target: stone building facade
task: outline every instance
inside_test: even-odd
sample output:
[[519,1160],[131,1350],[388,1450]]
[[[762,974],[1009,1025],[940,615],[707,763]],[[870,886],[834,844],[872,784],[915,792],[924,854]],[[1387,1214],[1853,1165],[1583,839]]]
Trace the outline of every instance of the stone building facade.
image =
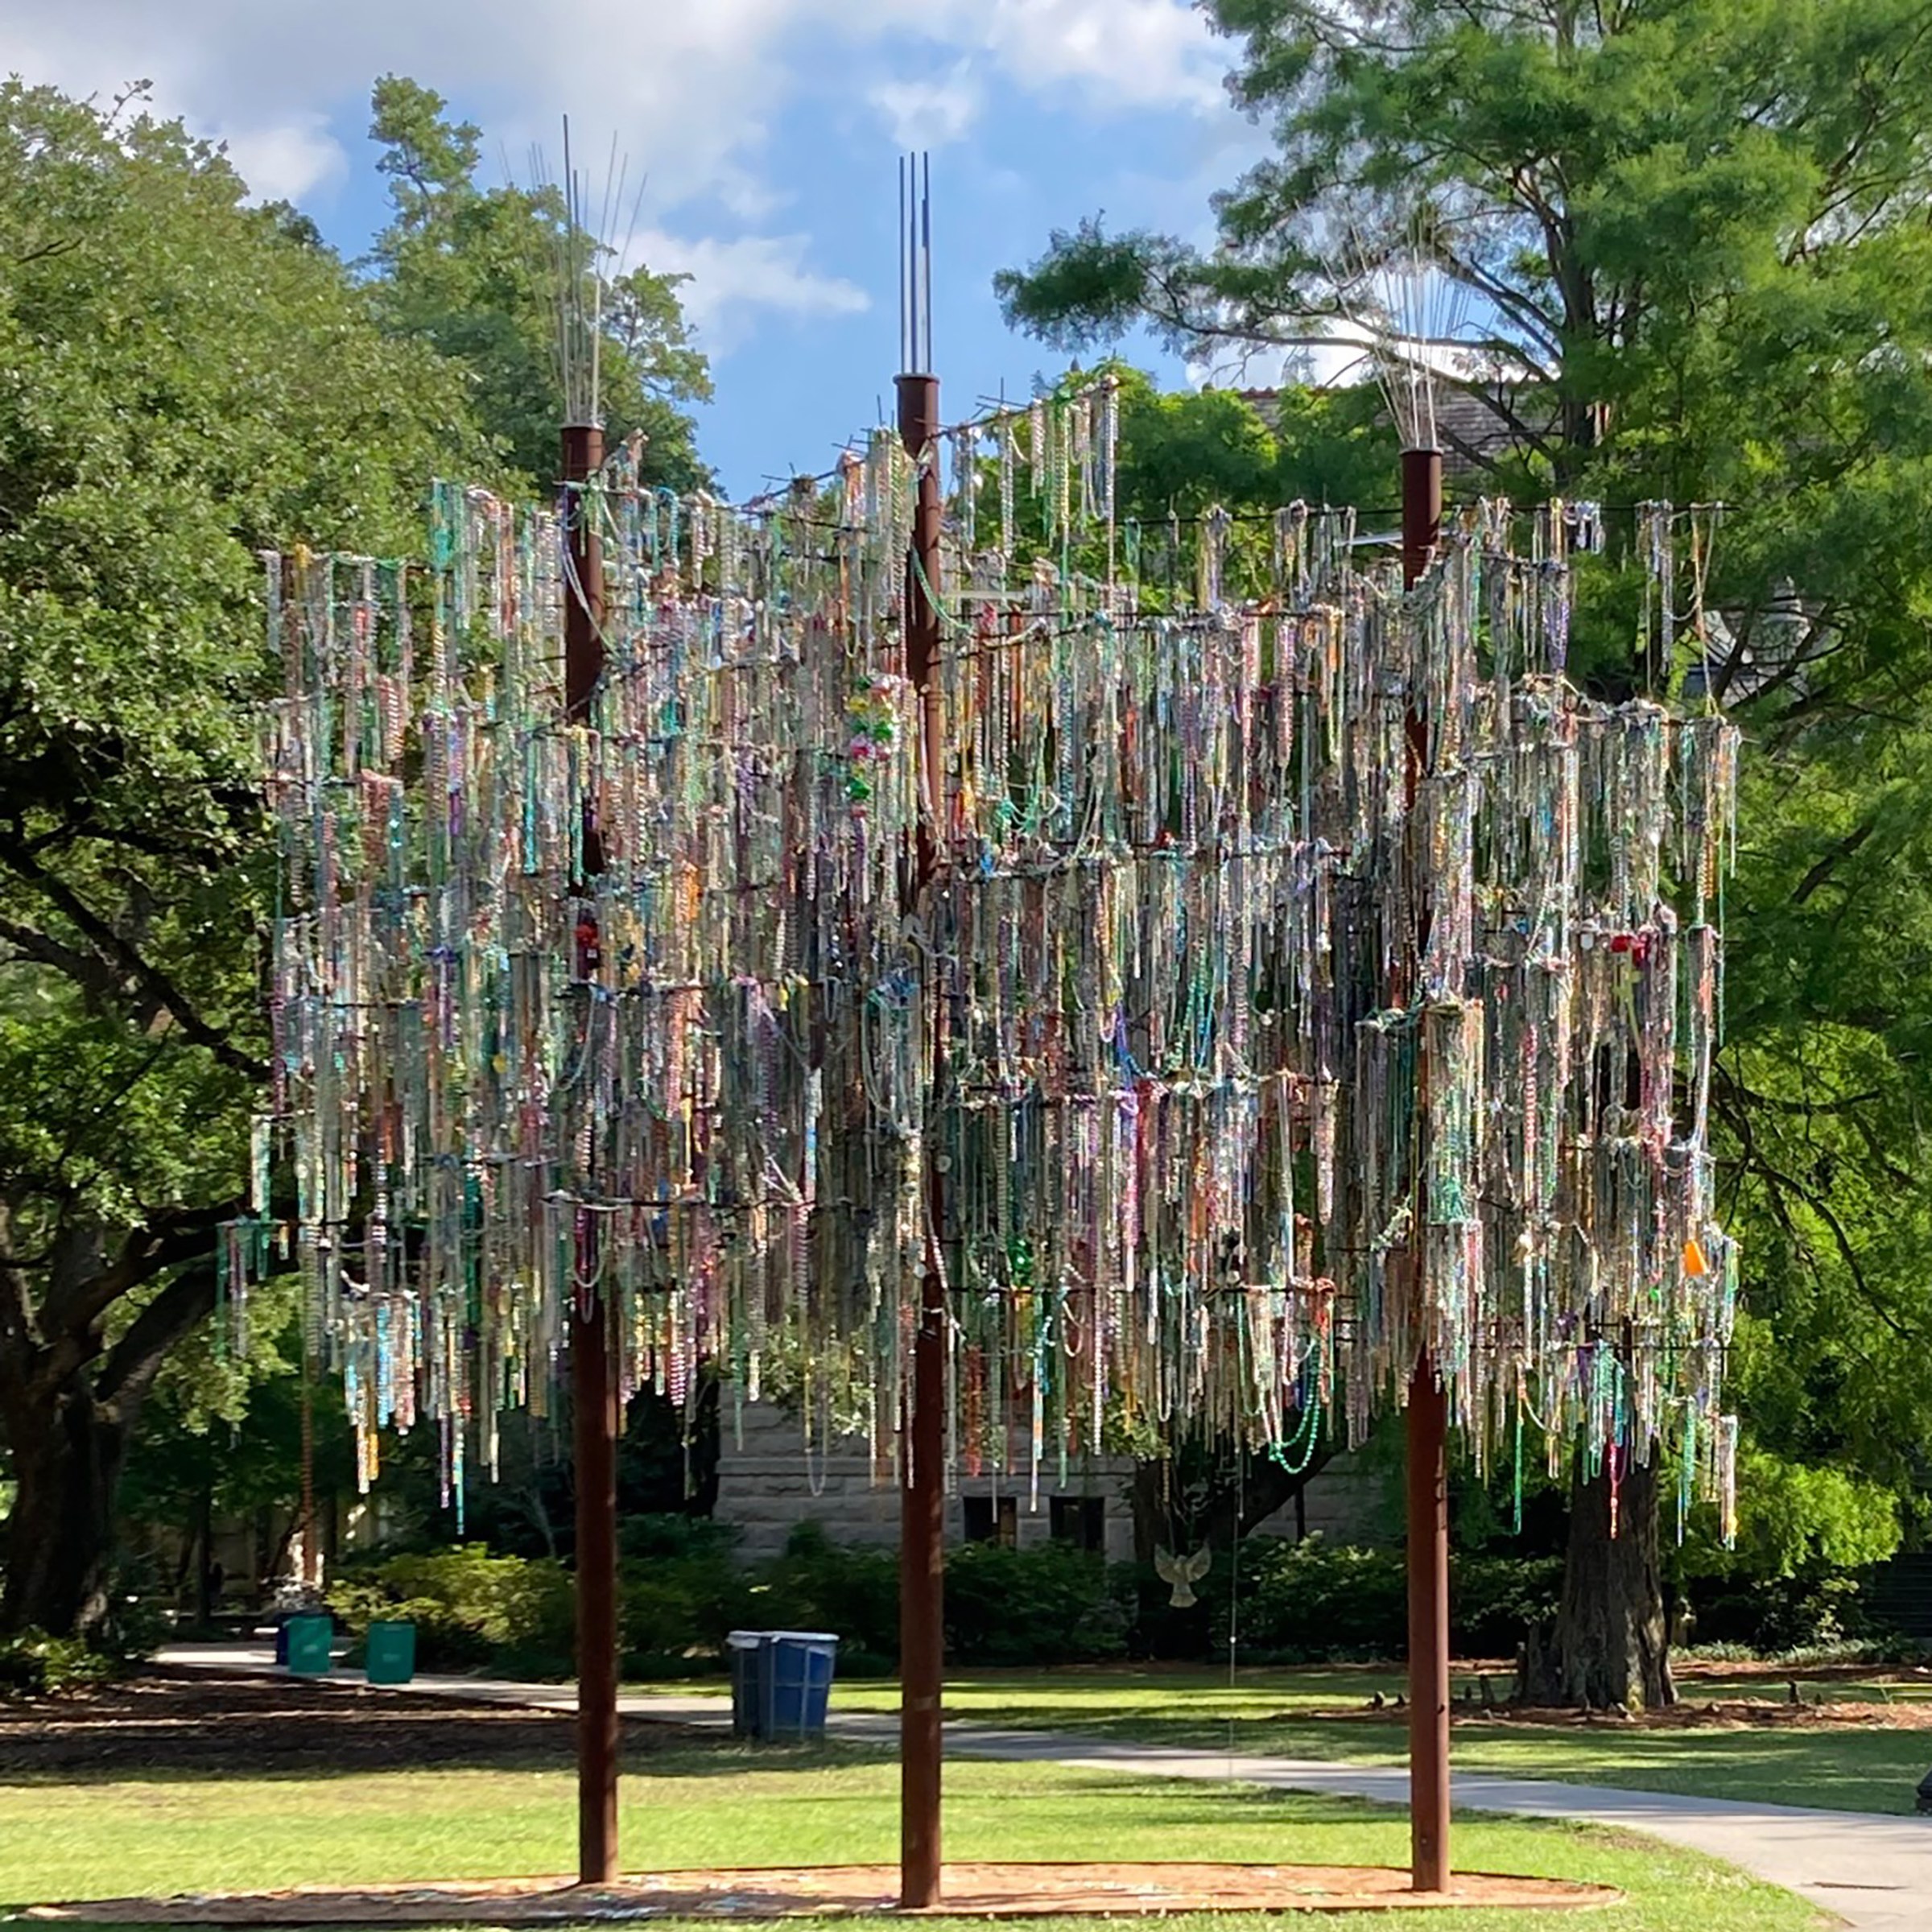
[[[807,1445],[798,1414],[778,1403],[753,1403],[735,1421],[728,1407],[723,1418],[714,1517],[738,1529],[740,1557],[755,1563],[779,1554],[796,1525],[814,1521],[836,1542],[891,1546],[898,1543],[900,1498],[889,1470],[877,1470],[862,1438],[838,1439],[827,1449]],[[1063,1482],[1056,1461],[1042,1468],[1036,1490],[1025,1471],[1024,1444],[1016,1442],[1008,1474],[960,1475],[947,1503],[947,1542],[997,1541],[1026,1548],[1059,1538],[1096,1550],[1110,1561],[1129,1561],[1134,1555],[1130,1457],[1103,1455],[1069,1459]],[[1345,1456],[1330,1463],[1300,1496],[1252,1533],[1294,1538],[1319,1532],[1333,1542],[1374,1540],[1380,1499],[1379,1480]]]

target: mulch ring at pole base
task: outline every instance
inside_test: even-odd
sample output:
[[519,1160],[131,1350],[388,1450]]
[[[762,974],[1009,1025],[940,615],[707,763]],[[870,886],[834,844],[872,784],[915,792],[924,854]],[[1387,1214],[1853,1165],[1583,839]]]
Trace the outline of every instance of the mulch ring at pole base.
[[[764,1918],[896,1913],[900,1874],[895,1865],[677,1871],[630,1877],[611,1887],[584,1887],[556,1878],[334,1887],[82,1901],[31,1907],[20,1917],[41,1922],[270,1926],[379,1926],[473,1922],[495,1926],[678,1918]],[[1231,1864],[962,1863],[947,1866],[943,1903],[920,1916],[1019,1918],[1062,1915],[1126,1917],[1202,1912],[1374,1911],[1414,1907],[1596,1907],[1622,1897],[1614,1889],[1534,1877],[1459,1873],[1449,1894],[1416,1894],[1406,1872],[1393,1868]]]

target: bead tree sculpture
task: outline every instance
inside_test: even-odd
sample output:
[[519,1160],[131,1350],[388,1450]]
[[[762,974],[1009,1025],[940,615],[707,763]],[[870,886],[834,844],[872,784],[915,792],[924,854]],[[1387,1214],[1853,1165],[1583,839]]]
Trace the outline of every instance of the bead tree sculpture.
[[[1040,1472],[1125,1422],[1203,1426],[1287,1454],[1331,1422],[1356,1439],[1429,1354],[1465,1437],[1486,1458],[1539,1426],[1550,1455],[1616,1468],[1669,1445],[1703,1492],[1729,1498],[1735,1444],[1720,1397],[1736,1262],[1715,1218],[1706,1103],[1721,1000],[1718,884],[1728,859],[1736,736],[1720,716],[1592,701],[1565,679],[1571,550],[1593,531],[1588,506],[1459,511],[1414,592],[1357,541],[1351,517],[1292,507],[1267,524],[1202,522],[1185,597],[1145,570],[1153,544],[1114,515],[1113,389],[1104,384],[951,431],[936,712],[913,702],[903,625],[915,465],[882,433],[836,478],[745,509],[638,488],[620,456],[562,506],[602,532],[605,670],[585,724],[565,721],[560,622],[569,555],[556,518],[439,487],[426,570],[332,556],[270,559],[270,626],[287,675],[267,734],[287,881],[275,952],[275,1117],[258,1137],[262,1215],[271,1133],[293,1154],[295,1247],[317,1340],[343,1373],[367,1477],[384,1425],[434,1424],[453,1489],[509,1405],[549,1406],[573,1302],[600,1290],[624,1385],[681,1393],[707,1360],[742,1399],[783,1389],[814,1440],[857,1423],[890,1466],[904,1414],[932,1202],[949,1323],[948,1459]],[[238,1307],[268,1240],[259,1220],[233,1230],[228,1293]],[[939,796],[926,796],[919,741],[935,716]],[[1666,572],[1674,520],[1653,515],[1652,572]]]

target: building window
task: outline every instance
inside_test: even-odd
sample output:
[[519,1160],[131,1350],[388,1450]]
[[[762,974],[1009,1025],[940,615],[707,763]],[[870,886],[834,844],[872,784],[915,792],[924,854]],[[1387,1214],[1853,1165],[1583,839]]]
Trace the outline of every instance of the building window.
[[1018,1541],[1018,1499],[1013,1496],[968,1496],[963,1498],[964,1539],[969,1542],[994,1542],[1004,1547],[1015,1547]]
[[1104,1554],[1105,1503],[1102,1497],[1055,1496],[1050,1499],[1051,1533],[1053,1539],[1095,1554]]

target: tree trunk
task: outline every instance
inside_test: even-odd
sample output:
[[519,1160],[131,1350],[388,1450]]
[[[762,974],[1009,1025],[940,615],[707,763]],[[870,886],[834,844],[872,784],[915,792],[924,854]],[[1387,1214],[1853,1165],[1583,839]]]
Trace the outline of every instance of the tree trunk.
[[214,1538],[213,1487],[212,1480],[204,1488],[199,1504],[197,1528],[198,1562],[196,1598],[196,1622],[198,1629],[207,1630],[213,1620],[215,1594],[213,1586]]
[[8,1558],[4,1596],[0,1598],[0,1632],[32,1627],[61,1636],[87,1635],[98,1626],[106,1614],[114,1537],[114,1499],[126,1452],[126,1433],[119,1421],[99,1410],[85,1380],[79,1374],[34,1406],[46,1413],[28,1418],[29,1427],[10,1426],[17,1491],[7,1527]]
[[1551,1632],[1532,1631],[1526,1647],[1519,1695],[1531,1705],[1595,1709],[1663,1707],[1676,1702],[1668,1659],[1669,1636],[1659,1553],[1657,1470],[1651,1464],[1624,1469],[1616,1486],[1615,1532],[1612,1535],[1612,1486],[1608,1472],[1591,1481],[1577,1478],[1573,1490],[1563,1596],[1558,1618]]
[[[184,1269],[144,1303],[110,1348],[101,1333],[108,1308],[171,1261],[166,1242],[130,1236],[122,1261],[91,1277],[80,1270],[56,1282],[37,1312],[27,1302],[19,1269],[0,1258],[0,1410],[18,1488],[6,1526],[6,1573],[0,1603],[0,1634],[31,1626],[56,1636],[91,1636],[106,1617],[115,1530],[114,1502],[132,1430],[167,1352],[213,1308],[215,1278],[211,1257]],[[97,1245],[84,1241],[68,1244],[85,1255]]]

